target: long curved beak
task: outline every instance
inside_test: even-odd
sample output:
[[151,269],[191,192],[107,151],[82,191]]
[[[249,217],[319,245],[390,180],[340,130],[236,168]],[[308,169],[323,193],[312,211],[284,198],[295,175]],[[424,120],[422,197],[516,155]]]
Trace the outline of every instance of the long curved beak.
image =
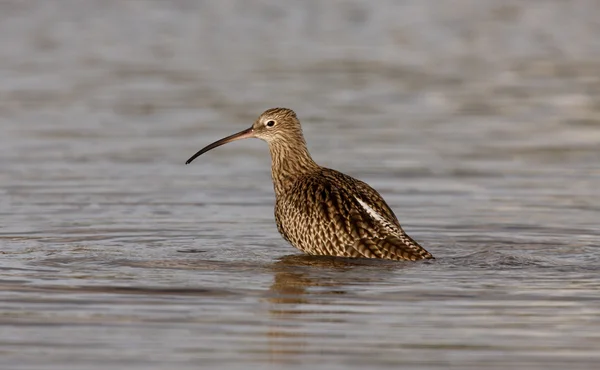
[[248,138],[254,137],[254,132],[252,126],[250,128],[224,138],[217,141],[205,147],[196,153],[186,161],[186,165],[190,163],[199,156],[210,150],[233,141]]

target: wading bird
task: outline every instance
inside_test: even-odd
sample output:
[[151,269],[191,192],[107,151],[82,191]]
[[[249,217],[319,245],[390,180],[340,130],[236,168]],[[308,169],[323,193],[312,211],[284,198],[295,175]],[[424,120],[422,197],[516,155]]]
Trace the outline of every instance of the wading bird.
[[276,197],[275,216],[278,232],[293,246],[308,254],[360,258],[375,258],[395,260],[411,260],[432,259],[432,255],[405,233],[395,215],[377,191],[365,183],[337,171],[319,166],[311,157],[307,149],[300,122],[293,110],[285,108],[272,108],[262,113],[250,128],[212,143],[194,154],[185,164],[188,164],[205,152],[232,141],[248,138],[260,138],[268,143],[271,155],[272,178]]

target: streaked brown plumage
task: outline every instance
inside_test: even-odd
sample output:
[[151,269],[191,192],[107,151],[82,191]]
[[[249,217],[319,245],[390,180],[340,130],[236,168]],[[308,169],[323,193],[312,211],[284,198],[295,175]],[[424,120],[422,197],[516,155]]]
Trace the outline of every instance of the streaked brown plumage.
[[235,140],[253,137],[266,141],[269,145],[272,161],[272,177],[276,196],[275,213],[277,227],[282,236],[295,247],[308,254],[317,255],[376,258],[396,260],[411,260],[430,259],[434,257],[405,233],[393,212],[379,194],[367,184],[337,171],[319,166],[313,160],[309,154],[299,121],[294,111],[286,108],[273,108],[264,112],[249,129],[227,137],[209,145],[198,152],[185,163],[188,164],[200,155],[214,148]]

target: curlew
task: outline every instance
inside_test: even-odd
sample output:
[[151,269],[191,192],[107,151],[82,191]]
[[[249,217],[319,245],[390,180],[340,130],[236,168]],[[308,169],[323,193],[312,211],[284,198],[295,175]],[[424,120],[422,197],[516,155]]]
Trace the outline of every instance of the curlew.
[[276,197],[275,208],[275,217],[278,230],[285,240],[301,251],[311,255],[322,255],[357,258],[374,258],[396,260],[411,260],[432,259],[432,255],[405,233],[393,212],[378,192],[363,182],[337,171],[319,166],[310,156],[302,131],[301,124],[294,111],[286,108],[272,108],[262,113],[250,128],[212,143],[199,151],[186,161],[186,165],[205,152],[232,141],[248,138],[260,138],[268,143],[272,161],[272,178]]

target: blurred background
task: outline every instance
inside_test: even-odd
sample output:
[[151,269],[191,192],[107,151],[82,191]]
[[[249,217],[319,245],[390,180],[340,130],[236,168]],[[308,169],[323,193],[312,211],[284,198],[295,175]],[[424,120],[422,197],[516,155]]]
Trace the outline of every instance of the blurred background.
[[[600,361],[599,236],[600,188],[600,3],[593,0],[318,1],[234,0],[204,1],[98,0],[2,0],[0,6],[0,363],[5,369],[189,369],[201,367],[374,368],[422,367],[429,368],[589,368]],[[274,200],[267,145],[255,139],[215,149],[186,167],[183,162],[204,145],[250,126],[263,110],[280,105],[294,109],[302,121],[310,151],[317,162],[365,181],[381,192],[409,233],[438,258],[431,265],[303,258],[277,234],[273,217]]]

